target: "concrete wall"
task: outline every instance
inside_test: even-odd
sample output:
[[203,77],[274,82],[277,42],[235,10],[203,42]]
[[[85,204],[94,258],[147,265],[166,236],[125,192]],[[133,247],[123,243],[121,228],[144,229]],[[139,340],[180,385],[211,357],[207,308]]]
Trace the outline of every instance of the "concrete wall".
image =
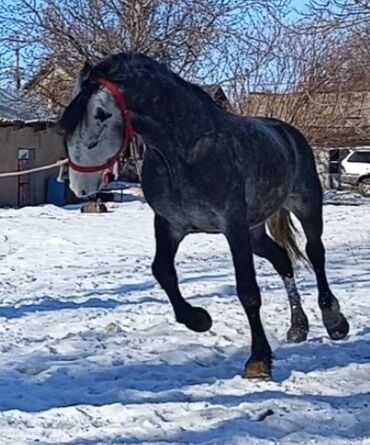
[[[12,126],[0,127],[0,172],[18,171],[18,149],[22,148],[35,149],[35,166],[39,166],[55,162],[65,156],[62,139],[52,128],[47,128],[43,130],[37,130],[36,128],[29,126],[21,128],[16,128]],[[10,206],[14,207],[18,206],[18,178],[0,178],[0,207]],[[58,175],[58,169],[48,171],[44,172],[34,173],[35,195],[35,200],[32,204],[41,204],[45,202],[46,194],[46,186],[47,178]]]

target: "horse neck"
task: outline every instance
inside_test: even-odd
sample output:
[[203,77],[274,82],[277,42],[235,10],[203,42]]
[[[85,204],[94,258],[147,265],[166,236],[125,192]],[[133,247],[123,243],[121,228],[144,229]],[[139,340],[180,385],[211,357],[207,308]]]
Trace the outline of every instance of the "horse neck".
[[208,103],[207,98],[203,101],[193,93],[186,95],[182,90],[172,95],[167,91],[161,93],[143,95],[142,89],[139,88],[128,91],[128,96],[131,106],[134,130],[143,138],[147,145],[151,145],[164,148],[170,148],[176,146],[187,146],[192,143],[206,133],[212,131],[217,125],[217,108],[212,103]]

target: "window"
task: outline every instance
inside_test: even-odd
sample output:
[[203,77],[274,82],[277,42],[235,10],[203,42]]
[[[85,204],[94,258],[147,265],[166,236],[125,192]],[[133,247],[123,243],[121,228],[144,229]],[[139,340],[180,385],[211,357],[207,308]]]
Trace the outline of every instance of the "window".
[[370,151],[357,151],[348,159],[348,162],[369,163],[370,165]]

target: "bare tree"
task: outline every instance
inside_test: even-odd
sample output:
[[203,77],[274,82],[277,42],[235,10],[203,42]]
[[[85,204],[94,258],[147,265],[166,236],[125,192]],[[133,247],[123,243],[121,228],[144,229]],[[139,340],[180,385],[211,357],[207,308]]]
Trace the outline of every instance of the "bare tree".
[[370,0],[310,0],[309,5],[310,6],[308,14],[315,17],[316,25],[324,29],[332,30],[333,28],[340,29],[360,27],[369,27],[370,19]]
[[[285,0],[272,0],[268,2],[257,0],[72,0],[15,0],[11,3],[0,0],[0,39],[7,47],[6,54],[13,54],[15,40],[20,47],[23,58],[23,79],[30,78],[46,64],[61,68],[66,74],[62,88],[48,88],[40,94],[50,98],[53,105],[65,105],[66,95],[58,94],[58,90],[64,93],[84,60],[95,62],[110,53],[125,50],[135,50],[151,55],[167,63],[182,76],[197,82],[226,82],[230,85],[241,84],[252,71],[269,61],[269,57],[280,30],[276,24],[283,19],[289,2]],[[6,65],[10,66],[12,61],[8,59]]]
[[298,31],[304,34],[319,35],[331,44],[325,44],[321,64],[315,67],[315,73],[311,72],[311,76],[318,80],[322,90],[331,91],[337,91],[370,90],[370,0],[310,0],[308,12],[301,22]]
[[366,139],[369,130],[370,84],[370,61],[369,52],[370,44],[369,33],[366,28],[338,27],[333,23],[330,27],[312,14],[305,17],[293,27],[286,27],[274,52],[274,63],[269,66],[271,72],[269,76],[265,68],[258,76],[256,83],[242,101],[241,111],[246,114],[259,115],[280,118],[299,127],[313,144],[319,146],[342,146],[354,144]]

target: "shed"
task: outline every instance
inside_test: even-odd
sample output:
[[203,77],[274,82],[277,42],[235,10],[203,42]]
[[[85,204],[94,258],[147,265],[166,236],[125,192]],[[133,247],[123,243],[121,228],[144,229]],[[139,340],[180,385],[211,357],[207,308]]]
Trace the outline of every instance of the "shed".
[[[41,109],[30,102],[18,97],[13,93],[0,89],[0,172],[11,172],[20,171],[55,162],[57,160],[63,158],[65,154],[62,139],[54,130],[55,116],[49,115]],[[48,178],[58,175],[55,169],[32,174],[9,178],[0,178],[0,206],[18,207],[41,204],[46,202],[46,190]]]
[[324,188],[330,188],[335,185],[337,173],[333,174],[331,163],[337,163],[338,150],[347,149],[357,150],[370,145],[370,91],[318,92],[299,91],[289,93],[280,93],[258,92],[249,94],[244,102],[243,113],[247,115],[279,118],[298,127],[308,139],[313,147],[319,174]]

